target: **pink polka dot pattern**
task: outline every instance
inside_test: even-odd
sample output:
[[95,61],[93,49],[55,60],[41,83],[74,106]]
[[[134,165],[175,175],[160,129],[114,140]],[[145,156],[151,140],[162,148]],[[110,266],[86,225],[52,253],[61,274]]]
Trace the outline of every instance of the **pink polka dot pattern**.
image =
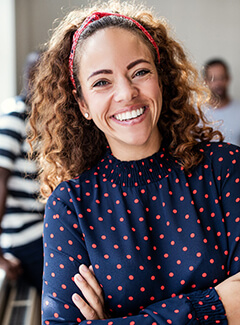
[[75,179],[59,185],[47,202],[45,215],[44,240],[45,260],[43,292],[43,324],[96,324],[97,321],[86,321],[71,300],[72,293],[79,291],[73,281],[73,277],[78,271],[79,264],[93,265],[96,276],[103,289],[107,308],[111,315],[111,319],[101,321],[102,325],[149,324],[227,324],[222,303],[213,287],[228,276],[240,271],[240,249],[239,245],[240,231],[240,155],[238,147],[222,143],[205,143],[198,148],[204,152],[204,160],[189,173],[185,173],[179,165],[163,148],[151,157],[135,162],[122,162],[114,158],[109,151],[95,168],[87,171]]

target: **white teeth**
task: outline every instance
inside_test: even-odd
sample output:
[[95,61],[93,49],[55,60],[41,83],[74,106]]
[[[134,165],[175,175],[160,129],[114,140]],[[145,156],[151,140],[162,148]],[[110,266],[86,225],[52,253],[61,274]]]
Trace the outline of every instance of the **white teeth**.
[[120,121],[133,119],[134,118],[141,116],[144,112],[145,108],[141,108],[139,109],[130,111],[120,114],[115,115],[115,118]]
[[128,119],[132,118],[132,114],[130,112],[126,112],[126,119]]
[[132,112],[132,117],[134,118],[138,116],[136,111],[134,109]]

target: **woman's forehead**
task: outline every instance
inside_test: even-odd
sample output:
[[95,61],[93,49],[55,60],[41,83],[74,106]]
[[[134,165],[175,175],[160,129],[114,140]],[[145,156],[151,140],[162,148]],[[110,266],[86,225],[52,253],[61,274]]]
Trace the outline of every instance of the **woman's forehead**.
[[117,27],[109,27],[97,31],[92,35],[88,38],[87,38],[82,46],[78,63],[80,63],[81,66],[93,60],[95,60],[91,63],[95,66],[97,62],[115,60],[122,60],[125,58],[127,62],[132,56],[136,57],[137,56],[151,57],[153,60],[153,54],[148,45],[138,33],[130,31],[126,29]]

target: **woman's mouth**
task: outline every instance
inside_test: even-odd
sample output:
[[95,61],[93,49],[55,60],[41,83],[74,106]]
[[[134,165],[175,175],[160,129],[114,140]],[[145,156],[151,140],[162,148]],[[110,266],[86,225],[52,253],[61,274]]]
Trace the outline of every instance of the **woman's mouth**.
[[118,115],[114,115],[114,118],[118,120],[119,121],[126,121],[131,120],[137,118],[142,115],[144,114],[146,107],[144,106],[145,107],[141,107],[141,108],[130,111],[125,112],[117,114]]

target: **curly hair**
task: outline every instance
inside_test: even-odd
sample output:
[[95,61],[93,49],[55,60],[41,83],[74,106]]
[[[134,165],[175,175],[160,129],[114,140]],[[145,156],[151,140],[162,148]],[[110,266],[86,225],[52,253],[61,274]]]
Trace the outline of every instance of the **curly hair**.
[[[73,89],[70,79],[68,63],[73,34],[81,25],[85,18],[95,11],[116,12],[132,18],[140,23],[151,35],[159,48],[161,59],[160,64],[155,60],[157,69],[162,86],[163,98],[162,110],[158,124],[160,132],[167,141],[168,150],[172,156],[176,158],[186,171],[199,163],[203,157],[203,153],[197,149],[199,141],[223,140],[221,133],[208,126],[208,122],[201,111],[201,107],[206,101],[207,92],[199,78],[198,72],[189,61],[182,46],[171,35],[171,30],[165,20],[155,18],[151,12],[140,5],[110,1],[94,7],[76,10],[72,11],[66,16],[55,30],[42,57],[36,73],[33,86],[32,105],[30,120],[31,131],[29,135],[29,141],[40,167],[41,195],[46,199],[60,182],[77,176],[85,170],[94,166],[106,150],[107,142],[104,134],[97,128],[93,122],[84,118],[72,93]],[[81,88],[77,79],[76,65],[74,74],[78,90],[77,94],[81,97]],[[154,49],[151,43],[144,40],[155,56]],[[79,42],[77,50],[81,52],[80,45],[84,41],[84,37]],[[135,29],[130,28],[134,33],[143,34]],[[123,23],[119,28],[128,28]],[[85,38],[89,37],[89,32]],[[107,19],[113,24],[112,20]]]

